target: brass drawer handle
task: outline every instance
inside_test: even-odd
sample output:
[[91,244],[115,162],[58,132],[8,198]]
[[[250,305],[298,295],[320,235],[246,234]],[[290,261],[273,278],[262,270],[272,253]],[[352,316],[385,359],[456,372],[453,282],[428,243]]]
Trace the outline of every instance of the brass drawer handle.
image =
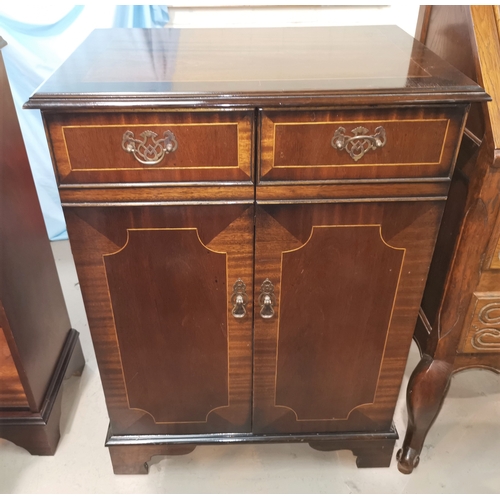
[[246,305],[248,301],[248,297],[246,293],[246,286],[242,280],[238,279],[233,286],[233,293],[231,297],[231,302],[233,305],[232,313],[233,317],[237,318],[241,318],[245,317],[246,313]]
[[154,165],[160,163],[163,159],[165,155],[173,152],[178,148],[178,143],[173,133],[169,130],[165,131],[162,139],[155,139],[159,135],[147,129],[139,135],[143,139],[136,139],[133,132],[127,131],[123,134],[122,147],[126,152],[133,154],[136,160],[145,165]]
[[353,136],[346,135],[346,129],[340,126],[335,132],[331,142],[332,147],[335,149],[341,150],[345,149],[354,161],[358,161],[360,159],[370,150],[383,147],[386,143],[386,134],[385,129],[381,126],[377,127],[373,135],[368,135],[369,130],[366,128],[361,126],[355,128],[352,130]]
[[261,293],[259,297],[259,303],[261,307],[260,314],[263,319],[271,319],[274,315],[274,307],[275,303],[274,286],[269,279],[265,279],[261,286]]

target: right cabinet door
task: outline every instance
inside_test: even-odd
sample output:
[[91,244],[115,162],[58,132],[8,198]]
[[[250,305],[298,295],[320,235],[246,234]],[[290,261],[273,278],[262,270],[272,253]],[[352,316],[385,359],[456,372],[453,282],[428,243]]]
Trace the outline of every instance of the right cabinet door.
[[255,307],[254,400],[253,433],[294,433],[386,430],[390,428],[442,211],[442,201],[413,202],[357,203],[261,204],[257,206],[254,303]]

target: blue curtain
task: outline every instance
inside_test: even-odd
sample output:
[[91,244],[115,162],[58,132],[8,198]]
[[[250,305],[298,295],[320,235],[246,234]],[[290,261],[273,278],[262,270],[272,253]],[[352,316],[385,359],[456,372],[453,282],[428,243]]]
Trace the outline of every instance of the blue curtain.
[[131,5],[99,7],[90,5],[67,7],[51,4],[51,17],[56,21],[43,24],[22,22],[24,6],[4,8],[0,5],[0,34],[8,44],[2,51],[19,120],[49,238],[53,240],[67,239],[66,228],[40,113],[38,110],[23,110],[22,106],[34,92],[90,33],[94,28],[113,27],[129,27],[162,28],[169,20],[167,6]]
[[127,28],[136,28],[151,27],[160,28],[166,25],[169,20],[168,8],[165,6],[124,5],[116,7],[116,12],[114,22],[114,27]]

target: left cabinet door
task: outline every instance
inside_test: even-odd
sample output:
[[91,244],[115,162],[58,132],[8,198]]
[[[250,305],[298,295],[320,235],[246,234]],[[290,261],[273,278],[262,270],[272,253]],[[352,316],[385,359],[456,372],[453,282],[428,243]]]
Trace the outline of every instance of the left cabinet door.
[[192,434],[216,432],[247,432],[251,430],[252,342],[252,304],[250,299],[253,287],[253,204],[222,205],[116,207],[65,207],[65,216],[111,420],[111,431],[115,434]]

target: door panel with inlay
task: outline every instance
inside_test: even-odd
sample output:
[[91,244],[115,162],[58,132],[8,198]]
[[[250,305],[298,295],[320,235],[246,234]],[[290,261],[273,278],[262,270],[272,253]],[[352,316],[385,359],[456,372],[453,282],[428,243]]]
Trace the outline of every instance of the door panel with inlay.
[[[94,339],[98,356],[105,355],[103,382],[110,398],[114,424],[118,432],[159,432],[167,428],[169,433],[242,432],[250,430],[251,353],[252,303],[247,299],[252,289],[253,240],[253,207],[246,205],[195,207],[87,208],[66,209],[66,215],[83,293],[86,298],[89,321],[96,332]],[[240,314],[233,315],[236,282],[241,293]]]
[[[257,213],[256,242],[255,307],[254,432],[317,432],[359,430],[375,425],[389,427],[392,418],[393,404],[399,392],[393,378],[402,374],[440,217],[440,204],[430,203],[405,203],[260,205]],[[266,314],[266,292],[261,285],[268,279],[273,287],[270,299],[273,315]]]

